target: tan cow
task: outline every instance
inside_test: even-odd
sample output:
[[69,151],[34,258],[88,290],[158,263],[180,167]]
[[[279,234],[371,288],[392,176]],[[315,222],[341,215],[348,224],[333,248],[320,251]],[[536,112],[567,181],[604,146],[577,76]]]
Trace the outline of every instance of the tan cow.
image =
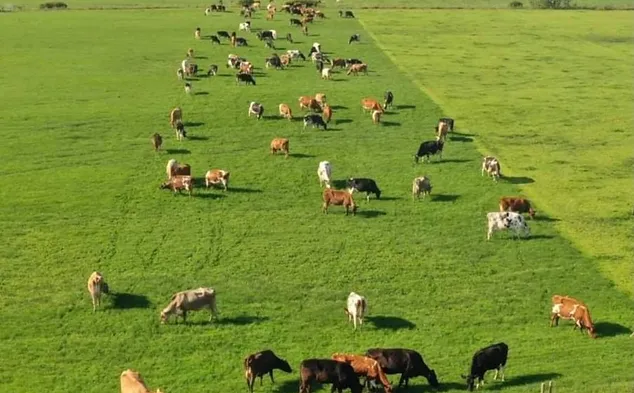
[[170,159],[166,166],[166,172],[169,179],[174,176],[191,176],[191,168],[189,164],[182,164],[178,163],[175,159]]
[[572,320],[574,321],[573,331],[578,327],[582,333],[584,328],[587,329],[589,336],[593,338],[597,337],[588,307],[585,304],[578,300],[567,296],[555,295],[552,298],[552,302],[551,319],[550,326],[557,326],[560,318]]
[[195,39],[201,39],[201,30],[200,28],[196,28],[195,33]]
[[374,110],[372,113],[372,120],[374,124],[378,124],[380,123],[380,119],[383,112],[379,110]]
[[413,181],[412,186],[412,195],[413,199],[419,199],[421,192],[423,195],[423,199],[428,195],[430,195],[432,188],[432,186],[429,178],[425,176],[416,177]]
[[186,190],[191,198],[193,191],[194,184],[193,186],[193,180],[191,176],[174,175],[167,181],[161,184],[160,189],[171,189],[174,193],[179,192],[182,190]]
[[289,140],[285,138],[276,138],[271,141],[270,146],[270,150],[272,155],[278,151],[284,152],[285,153],[285,157],[288,158],[289,154]]
[[207,189],[211,186],[222,185],[224,190],[227,191],[230,176],[230,172],[220,169],[212,169],[207,172],[205,176],[205,182]]
[[350,364],[353,368],[355,373],[360,376],[365,376],[368,383],[371,380],[381,383],[384,387],[386,393],[392,393],[392,388],[386,375],[377,361],[371,358],[359,355],[338,353],[334,353],[331,358],[338,361]]
[[356,215],[357,206],[355,203],[351,193],[347,191],[339,190],[334,190],[330,188],[325,188],[323,194],[323,201],[322,210],[324,214],[327,214],[328,206],[333,205],[344,206],[347,216],[351,210],[353,215]]
[[283,118],[287,118],[289,121],[292,120],[292,112],[290,107],[286,104],[283,103],[279,105],[279,113]]
[[162,144],[162,138],[160,134],[156,133],[152,136],[151,140],[154,150],[158,152]]
[[376,111],[383,112],[383,109],[381,105],[378,100],[371,98],[363,98],[361,101],[362,109],[363,107],[364,112],[368,112],[368,111],[372,112]]
[[107,294],[109,293],[108,286],[100,272],[93,272],[90,276],[87,283],[87,287],[92,299],[93,307],[93,312],[95,312],[97,307],[100,306],[101,298],[102,293]]
[[353,74],[357,76],[359,72],[363,72],[366,76],[368,72],[367,68],[367,64],[352,64],[348,70],[347,75]]
[[189,48],[187,52],[187,57],[192,58],[194,57],[194,50],[193,48]]
[[302,96],[298,98],[300,109],[309,109],[317,112],[321,112],[321,107],[318,101],[314,98],[310,96]]
[[323,113],[322,111],[324,121],[327,123],[329,123],[332,117],[332,108],[327,104],[325,104],[323,108]]
[[[151,393],[147,387],[143,379],[139,373],[130,369],[126,369],[128,370],[123,371],[120,377],[121,393]],[[161,393],[163,392],[159,389],[154,393]]]
[[210,311],[210,322],[213,317],[217,317],[218,311],[216,307],[216,293],[215,289],[202,287],[200,288],[179,292],[173,295],[170,302],[167,307],[162,310],[160,317],[161,323],[166,323],[171,315],[181,316],[184,322],[186,322],[186,316],[188,311],[197,311],[207,307]]
[[176,125],[176,121],[180,120],[182,121],[182,111],[180,107],[175,107],[170,113],[170,124],[173,129]]

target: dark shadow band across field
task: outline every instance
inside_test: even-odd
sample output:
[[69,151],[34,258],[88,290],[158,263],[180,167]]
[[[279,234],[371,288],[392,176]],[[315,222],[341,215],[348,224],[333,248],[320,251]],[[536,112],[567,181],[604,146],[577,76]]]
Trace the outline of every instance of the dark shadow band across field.
[[151,303],[145,295],[134,294],[130,293],[112,293],[112,297],[113,307],[119,309],[145,308],[150,307]]
[[414,323],[400,317],[392,316],[376,315],[378,316],[368,316],[366,319],[371,323],[378,329],[398,330],[405,329],[413,329],[417,326]]

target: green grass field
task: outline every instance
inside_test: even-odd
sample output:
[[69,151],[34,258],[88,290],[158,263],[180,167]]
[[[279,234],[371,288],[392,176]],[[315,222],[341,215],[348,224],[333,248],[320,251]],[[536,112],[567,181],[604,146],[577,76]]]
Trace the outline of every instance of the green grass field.
[[[293,32],[298,43],[277,42],[280,48],[307,50],[314,40],[336,56],[363,58],[370,66],[370,76],[349,77],[337,72],[333,81],[320,81],[310,61],[283,71],[262,69],[270,51],[245,32],[253,46],[243,50],[194,40],[193,29],[201,25],[204,34],[236,28],[241,19],[234,13],[204,17],[198,10],[32,12],[4,15],[0,28],[7,55],[0,58],[4,103],[0,110],[5,139],[0,151],[5,160],[2,190],[5,246],[0,254],[0,392],[117,392],[120,371],[137,368],[151,387],[170,392],[245,392],[241,362],[245,355],[270,347],[292,364],[294,374],[277,373],[275,386],[268,381],[257,392],[298,392],[298,362],[308,357],[329,357],[334,351],[361,353],[372,346],[405,347],[418,350],[437,373],[446,392],[465,391],[460,375],[466,372],[474,350],[501,340],[510,346],[506,383],[490,383],[484,391],[536,392],[541,382],[554,379],[557,392],[630,392],[633,386],[630,328],[634,326],[633,303],[600,258],[583,244],[590,238],[562,205],[565,195],[547,198],[554,191],[543,148],[501,142],[504,136],[518,144],[520,131],[489,127],[484,111],[465,106],[466,94],[479,90],[492,96],[505,93],[497,85],[466,78],[475,69],[447,62],[445,70],[463,74],[461,90],[443,94],[443,77],[428,63],[435,53],[447,59],[446,49],[460,38],[435,31],[448,15],[429,14],[424,34],[435,47],[419,47],[393,62],[402,46],[381,31],[381,21],[368,11],[361,14],[361,22],[336,18],[310,26],[310,38],[286,26],[287,17],[269,23],[256,16],[254,26]],[[373,177],[383,190],[383,200],[362,201],[357,217],[347,217],[335,206],[326,217],[320,212],[321,194],[315,170],[322,159],[332,162],[334,178]],[[532,239],[519,241],[502,232],[486,243],[485,213],[495,210],[499,196],[527,193],[545,214],[531,222]],[[209,285],[217,289],[221,321],[207,325],[207,313],[193,314],[188,325],[159,325],[159,313],[175,291]],[[190,163],[197,178],[213,167],[233,172],[229,192],[197,190],[191,199],[158,189],[169,158]],[[286,101],[297,114],[297,96],[325,92],[335,109],[331,131],[302,130],[301,122],[278,119],[276,105]],[[573,331],[569,322],[549,329],[550,296],[555,293],[575,295],[589,304],[601,338],[594,340]],[[458,134],[446,146],[443,161],[414,166],[411,157],[421,141],[433,138],[432,127],[442,114],[456,115]],[[196,95],[188,98],[174,73],[189,46],[196,49],[198,65],[220,64],[221,75],[192,81]],[[528,187],[510,182],[495,183],[479,175],[480,160],[484,151],[499,153],[508,176],[534,178]],[[396,108],[376,127],[358,104],[365,95],[379,98],[388,87],[395,93]],[[366,295],[370,304],[367,324],[354,333],[342,310],[350,290]],[[236,86],[231,71],[223,67],[228,53],[237,53],[255,62],[257,86]],[[94,315],[85,286],[90,272],[101,270],[114,293]],[[574,117],[589,116],[601,98],[568,86],[571,81],[550,75],[562,98],[579,94],[587,98]],[[537,126],[566,122],[559,113],[544,112],[534,124],[508,112],[497,120],[513,122],[538,139]],[[178,143],[168,125],[168,110],[180,104],[192,139]],[[432,199],[413,203],[410,194],[412,178],[428,173],[434,186]],[[483,29],[476,34],[501,34],[499,23],[483,24],[491,15],[455,13]],[[603,223],[614,234],[615,254],[622,255],[627,239],[616,232],[629,227],[608,215]],[[270,156],[267,148],[272,137],[289,137],[292,157]],[[632,92],[614,89],[614,115],[626,128],[623,110]],[[248,100],[265,104],[265,119],[246,118]],[[580,138],[561,141],[561,154],[583,154]],[[164,152],[153,153],[148,137],[158,131],[165,137]],[[619,183],[603,180],[599,194],[625,192]],[[614,69],[627,71],[627,45],[610,49],[625,64]],[[413,64],[426,71],[432,82],[398,67]],[[414,379],[408,392],[430,391],[425,379]],[[578,160],[578,164],[607,172],[611,164]],[[517,12],[495,14],[513,29]],[[605,155],[615,162],[628,153],[606,147]],[[598,208],[608,205],[603,199],[592,202],[585,193],[575,197]],[[362,44],[348,46],[345,39],[354,32],[362,34]],[[535,24],[551,13],[522,13]],[[559,181],[576,180],[572,163]],[[584,13],[594,25],[602,22],[602,13]],[[420,15],[413,12],[401,21],[414,26]],[[441,108],[420,89],[427,86],[433,93]],[[561,22],[578,14],[558,13]],[[526,76],[514,74],[514,83],[522,84]],[[378,38],[378,44],[369,39],[365,26]],[[598,126],[582,133],[606,132]],[[536,43],[525,44],[527,57]],[[566,61],[579,61],[566,51]],[[611,19],[613,26],[630,22]]]

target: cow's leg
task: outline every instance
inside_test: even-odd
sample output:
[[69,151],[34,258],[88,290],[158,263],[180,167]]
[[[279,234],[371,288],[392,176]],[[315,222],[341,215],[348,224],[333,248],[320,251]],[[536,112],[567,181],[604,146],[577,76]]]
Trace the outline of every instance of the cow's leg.
[[248,387],[250,392],[253,393],[253,387],[255,379],[255,375],[254,374],[250,374],[248,379],[247,380]]
[[497,380],[499,371],[499,368],[497,368],[495,369],[495,373],[493,379],[493,380]]
[[402,374],[399,380],[398,387],[399,388],[401,387],[403,383],[405,378],[405,374]]
[[181,314],[183,321],[183,323],[186,323],[186,319],[187,311],[183,310],[182,312],[182,316]]
[[263,386],[263,374],[259,376],[260,380],[260,385]]
[[353,316],[353,322],[354,330],[358,329],[357,328],[357,317],[355,313]]
[[273,375],[273,371],[271,371],[273,370],[269,371],[269,375],[272,383],[275,383]]
[[505,366],[500,366],[501,380],[501,381],[505,381],[505,374],[504,370]]

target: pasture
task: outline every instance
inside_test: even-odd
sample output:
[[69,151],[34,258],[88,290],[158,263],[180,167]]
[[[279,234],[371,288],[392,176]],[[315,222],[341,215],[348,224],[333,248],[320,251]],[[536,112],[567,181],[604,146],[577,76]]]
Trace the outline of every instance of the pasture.
[[[369,11],[360,12],[360,21],[331,18],[311,24],[306,38],[281,15],[268,23],[261,12],[253,18],[254,27],[293,33],[295,45],[278,40],[279,51],[296,48],[306,53],[315,40],[332,56],[361,58],[369,64],[369,76],[348,76],[338,71],[331,82],[320,79],[311,62],[295,63],[287,70],[264,69],[264,58],[271,54],[253,34],[241,32],[251,46],[239,49],[194,39],[194,28],[201,27],[203,36],[222,30],[236,30],[241,19],[235,11],[205,17],[200,9],[31,12],[2,15],[1,31],[7,55],[0,58],[4,105],[0,108],[4,137],[0,152],[6,161],[1,175],[5,245],[0,253],[0,392],[117,392],[119,373],[128,367],[139,370],[151,388],[172,392],[246,392],[241,363],[246,355],[269,347],[290,362],[294,374],[276,373],[276,385],[256,383],[256,392],[298,392],[297,366],[303,358],[328,357],[334,352],[362,353],[372,346],[415,348],[436,372],[445,392],[462,391],[473,351],[502,340],[510,346],[506,383],[490,382],[484,391],[537,392],[542,381],[554,380],[557,392],[629,392],[633,384],[631,351],[632,299],[602,273],[602,261],[580,245],[590,237],[568,221],[564,195],[550,200],[549,176],[542,167],[530,173],[526,167],[543,165],[530,146],[487,145],[515,132],[500,127],[489,131],[483,111],[468,114],[464,95],[479,88],[501,95],[504,89],[461,80],[466,92],[442,93],[442,109],[418,87],[428,85],[411,67],[420,67],[437,87],[446,80],[412,51],[397,64],[403,45],[383,40],[385,26]],[[383,192],[381,201],[354,196],[360,207],[356,217],[345,217],[340,207],[323,216],[316,168],[321,160],[330,160],[336,185],[349,176],[375,178]],[[486,243],[486,212],[496,210],[501,195],[533,194],[541,216],[529,222],[533,237],[517,241],[502,232]],[[190,323],[159,325],[159,313],[175,291],[209,285],[218,291],[219,322],[207,324],[207,313],[191,314]],[[192,198],[158,189],[170,157],[190,164],[197,179],[213,167],[232,172],[229,192],[196,190]],[[594,340],[573,331],[570,322],[549,329],[550,296],[555,293],[575,295],[589,304],[600,337]],[[335,112],[329,131],[302,130],[302,122],[279,119],[276,105],[287,102],[299,118],[298,96],[325,92]],[[421,141],[433,139],[433,127],[440,116],[456,113],[456,128],[440,162],[414,165],[411,158]],[[174,72],[190,47],[203,71],[211,64],[220,65],[220,76],[194,78],[194,96],[186,96]],[[395,93],[395,106],[376,127],[362,111],[358,101],[367,95],[380,99],[387,88]],[[365,295],[370,305],[367,323],[354,333],[342,310],[350,290]],[[237,86],[224,61],[231,52],[255,62],[257,86]],[[103,273],[113,293],[93,315],[85,281],[94,269]],[[495,151],[511,180],[497,184],[479,174],[483,151]],[[448,46],[456,37],[434,30],[448,15],[430,13],[424,25],[435,46]],[[190,139],[177,142],[167,120],[170,109],[181,106]],[[413,202],[410,193],[413,177],[429,174],[434,188],[430,199]],[[274,136],[290,138],[291,157],[271,156],[267,148]],[[248,101],[258,101],[265,106],[264,119],[247,118]],[[149,137],[158,131],[165,140],[162,153],[152,152]],[[500,26],[482,24],[490,15],[477,13],[471,16],[485,34]],[[409,392],[430,391],[423,377],[411,380]],[[511,179],[525,176],[536,178],[527,188]],[[615,99],[624,105],[632,98],[623,89]],[[361,33],[361,43],[348,45],[347,37]],[[517,18],[514,12],[503,12],[497,18]],[[512,158],[521,147],[522,161]],[[420,23],[411,16],[401,23]],[[626,48],[611,49],[621,57]],[[447,71],[460,66],[447,61]]]

